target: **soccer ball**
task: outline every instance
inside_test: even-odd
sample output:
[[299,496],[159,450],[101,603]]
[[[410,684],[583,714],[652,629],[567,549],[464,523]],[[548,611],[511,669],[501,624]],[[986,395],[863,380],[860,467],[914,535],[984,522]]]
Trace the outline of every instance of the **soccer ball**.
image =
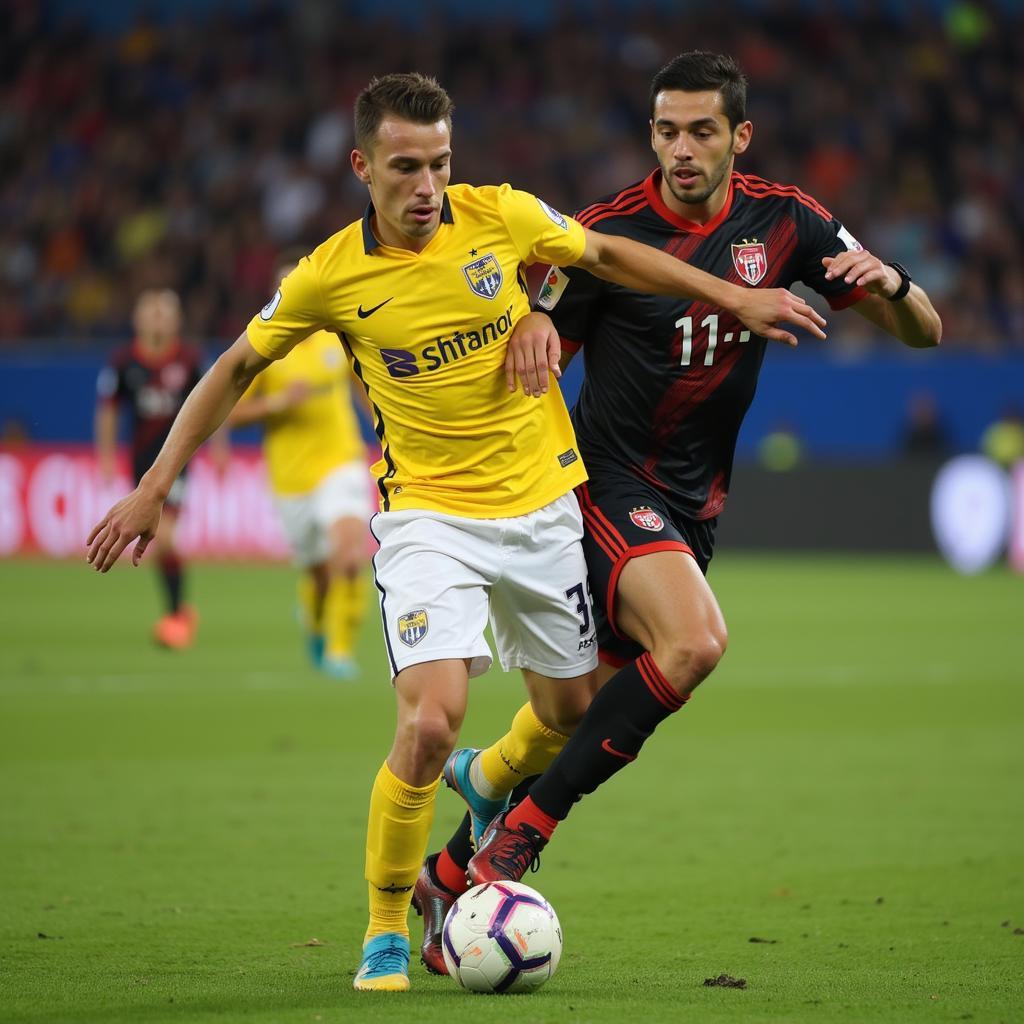
[[488,883],[471,888],[454,903],[446,917],[443,930],[443,955],[450,975],[469,991],[487,993],[525,993],[539,988],[557,969],[562,949],[562,931],[554,910],[538,892],[522,883],[503,881]]

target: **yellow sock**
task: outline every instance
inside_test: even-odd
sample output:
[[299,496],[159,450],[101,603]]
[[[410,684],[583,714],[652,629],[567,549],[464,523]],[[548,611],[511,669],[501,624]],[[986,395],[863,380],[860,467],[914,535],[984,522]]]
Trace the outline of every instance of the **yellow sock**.
[[479,760],[480,768],[484,777],[499,794],[509,793],[524,778],[541,773],[548,767],[568,740],[568,736],[549,729],[540,722],[528,702],[516,713],[509,731],[492,746],[482,751]]
[[365,871],[369,894],[369,923],[366,938],[387,932],[409,935],[407,918],[413,887],[422,867],[434,814],[434,802],[440,779],[425,787],[412,787],[396,777],[385,761],[376,777],[371,795],[367,836]]
[[352,577],[342,576],[331,579],[324,606],[325,649],[328,656],[347,658],[352,656],[356,639],[365,612],[366,594],[366,574],[360,573]]
[[323,622],[324,606],[322,602],[318,608],[315,582],[309,574],[303,573],[297,581],[297,594],[303,620],[303,627],[310,632],[319,633],[323,631]]

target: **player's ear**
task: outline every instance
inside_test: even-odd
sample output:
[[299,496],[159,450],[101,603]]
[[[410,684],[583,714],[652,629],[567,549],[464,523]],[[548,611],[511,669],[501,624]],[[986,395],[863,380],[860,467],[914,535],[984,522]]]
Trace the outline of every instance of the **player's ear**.
[[733,134],[734,139],[733,144],[733,151],[734,155],[742,154],[748,147],[752,138],[753,128],[752,122],[748,121],[744,121],[737,126]]
[[353,149],[350,156],[351,165],[354,173],[364,184],[369,184],[370,180],[369,167],[369,163],[365,154],[360,149]]
[[655,125],[653,119],[649,120],[650,130],[650,137],[651,147],[653,151],[657,152],[655,141]]

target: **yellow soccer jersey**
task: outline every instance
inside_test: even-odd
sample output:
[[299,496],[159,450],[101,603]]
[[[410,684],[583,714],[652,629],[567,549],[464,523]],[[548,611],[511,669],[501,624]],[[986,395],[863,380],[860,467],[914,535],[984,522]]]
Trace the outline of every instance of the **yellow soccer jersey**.
[[538,261],[567,266],[579,260],[586,246],[582,227],[530,194],[503,186],[452,185],[445,191],[440,228],[421,253],[380,245],[370,228],[373,210],[326,241],[285,278],[277,294],[248,325],[248,338],[256,351],[270,358],[280,358],[312,329],[326,327],[339,331],[374,408],[383,456],[375,466],[382,510],[420,508],[479,518],[515,516],[541,508],[587,478],[563,399],[556,385],[540,400],[507,391],[504,368],[508,340],[516,321],[530,310],[522,267]]
[[292,348],[286,357],[273,363],[255,379],[243,398],[278,394],[300,381],[309,387],[309,394],[302,402],[266,420],[264,427],[264,448],[271,486],[275,493],[290,496],[303,494],[312,490],[333,470],[341,465],[364,457],[364,448],[350,393],[351,379],[346,355],[337,335],[319,330]]

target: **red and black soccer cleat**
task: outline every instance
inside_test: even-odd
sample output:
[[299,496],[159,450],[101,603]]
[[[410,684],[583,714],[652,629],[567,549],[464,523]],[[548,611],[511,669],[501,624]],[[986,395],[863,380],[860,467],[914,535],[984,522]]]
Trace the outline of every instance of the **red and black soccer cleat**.
[[537,829],[523,822],[516,828],[506,827],[505,821],[509,811],[496,815],[486,830],[481,840],[478,852],[469,861],[467,872],[473,885],[499,881],[519,881],[528,870],[536,871],[539,867],[540,852],[548,842]]
[[412,903],[418,914],[423,917],[424,933],[421,948],[421,960],[430,973],[442,975],[448,974],[442,951],[442,937],[444,922],[448,912],[459,896],[434,879],[433,868],[437,858],[436,854],[427,858],[414,887],[412,898]]

